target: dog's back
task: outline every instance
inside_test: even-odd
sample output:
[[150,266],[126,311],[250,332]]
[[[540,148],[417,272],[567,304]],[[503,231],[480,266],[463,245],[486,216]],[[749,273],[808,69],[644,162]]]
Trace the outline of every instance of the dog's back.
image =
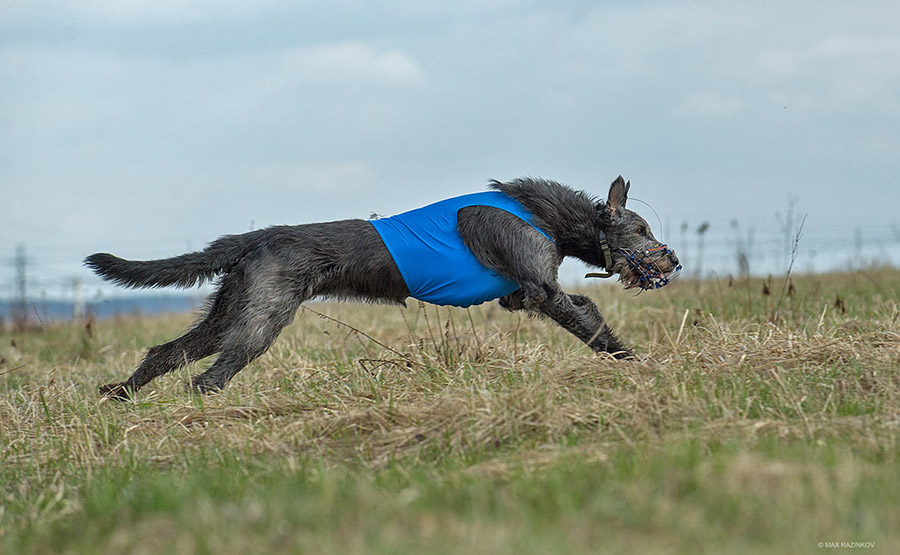
[[369,222],[360,219],[291,226],[275,226],[242,234],[222,236],[203,250],[165,259],[142,261],[127,260],[107,253],[91,254],[84,263],[104,279],[131,288],[191,287],[232,272],[241,264],[252,265],[261,270],[285,277],[295,283],[294,290],[302,290],[312,296],[354,297],[400,302],[408,296],[392,262],[390,255]]

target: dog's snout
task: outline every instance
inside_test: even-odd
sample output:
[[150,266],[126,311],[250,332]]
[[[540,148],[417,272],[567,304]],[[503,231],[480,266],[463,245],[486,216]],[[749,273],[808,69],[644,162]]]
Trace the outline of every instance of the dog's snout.
[[671,263],[673,267],[677,267],[680,263],[679,259],[678,258],[675,254],[674,252],[670,252],[668,255],[669,260]]

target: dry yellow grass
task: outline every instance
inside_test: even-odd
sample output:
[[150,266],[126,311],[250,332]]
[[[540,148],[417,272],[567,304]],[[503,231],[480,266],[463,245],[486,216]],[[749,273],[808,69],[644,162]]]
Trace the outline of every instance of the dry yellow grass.
[[[200,364],[143,390],[135,404],[99,401],[95,387],[128,374],[147,346],[172,337],[190,321],[183,316],[97,322],[3,335],[0,365],[0,532],[8,549],[53,550],[75,536],[76,551],[236,552],[262,544],[274,551],[594,551],[603,548],[682,552],[720,552],[727,544],[744,551],[814,551],[817,541],[874,541],[873,552],[892,552],[900,528],[898,442],[900,422],[900,272],[881,270],[856,274],[794,278],[792,293],[779,300],[779,281],[681,283],[639,298],[605,285],[587,291],[639,352],[635,361],[617,361],[593,354],[553,324],[499,311],[494,305],[462,310],[319,304],[305,308],[268,353],[242,372],[222,394],[201,398],[184,393],[183,382]],[[276,546],[269,535],[282,524],[290,529]],[[130,488],[142,493],[137,501],[121,492]]]

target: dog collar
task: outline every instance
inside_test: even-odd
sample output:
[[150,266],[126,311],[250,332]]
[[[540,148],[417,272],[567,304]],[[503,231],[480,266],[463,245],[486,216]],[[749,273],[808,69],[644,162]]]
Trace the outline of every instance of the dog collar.
[[600,273],[588,273],[584,276],[587,278],[608,278],[613,276],[611,255],[608,243],[605,237],[600,239],[600,247],[603,253],[606,272]]

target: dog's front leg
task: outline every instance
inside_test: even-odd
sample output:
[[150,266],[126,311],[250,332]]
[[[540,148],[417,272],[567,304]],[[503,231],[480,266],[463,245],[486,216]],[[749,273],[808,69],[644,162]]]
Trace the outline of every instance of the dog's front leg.
[[557,289],[554,295],[546,300],[540,307],[540,311],[568,331],[580,339],[594,351],[611,353],[615,358],[627,358],[631,356],[630,352],[620,341],[607,324],[600,311],[594,303],[587,297],[583,295],[571,295]]
[[525,287],[501,298],[498,303],[504,308],[511,311],[524,310],[548,317],[581,340],[596,352],[607,352],[618,358],[629,358],[631,354],[606,323],[600,311],[589,297],[578,294],[568,294],[557,288],[545,287],[553,292],[537,304],[536,311],[533,298],[529,296]]
[[524,221],[509,213],[493,207],[474,206],[461,209],[458,218],[460,236],[482,265],[519,284],[520,289],[500,298],[500,305],[507,310],[523,310],[548,317],[583,341],[596,352],[608,352],[620,359],[631,355],[606,324],[599,310],[588,297],[581,295],[569,295],[562,291],[557,282],[557,269],[562,259],[553,243]]
[[631,358],[633,353],[622,343],[618,337],[607,324],[599,309],[593,301],[587,296],[578,294],[572,295],[565,293],[580,311],[587,313],[590,320],[589,328],[595,330],[592,336],[593,341],[585,342],[596,351],[601,352],[598,347],[602,347],[602,351],[608,352],[613,354],[615,358]]

